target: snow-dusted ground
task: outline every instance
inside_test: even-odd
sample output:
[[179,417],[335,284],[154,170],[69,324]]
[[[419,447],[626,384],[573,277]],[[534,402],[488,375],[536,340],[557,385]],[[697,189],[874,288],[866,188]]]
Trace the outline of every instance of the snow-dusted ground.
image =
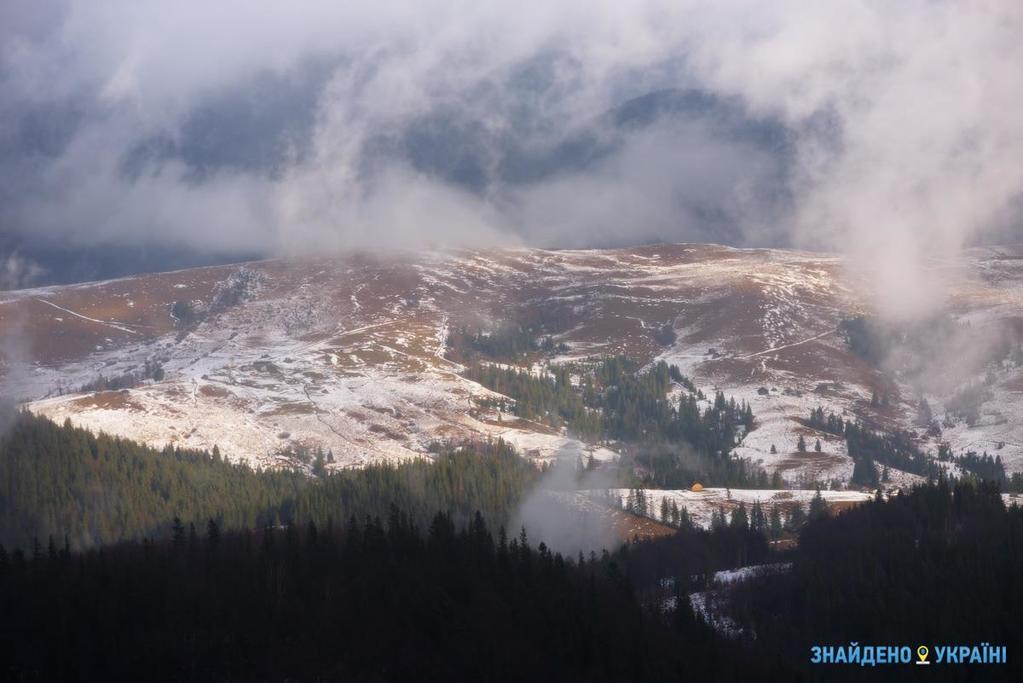
[[791,567],[791,563],[773,563],[771,564],[752,565],[734,569],[718,571],[714,574],[712,582],[714,585],[723,586],[750,579],[759,576],[787,572]]
[[585,461],[591,457],[598,462],[613,462],[618,458],[618,454],[606,448],[590,446],[577,440],[566,437],[521,429],[507,429],[496,433],[500,438],[514,446],[518,451],[529,457],[544,461],[551,461],[566,455],[574,455]]
[[[335,266],[331,269],[267,268],[260,291],[249,300],[209,318],[183,336],[176,328],[167,301],[151,307],[151,314],[162,319],[168,332],[150,335],[139,341],[122,339],[116,348],[100,349],[73,363],[37,362],[18,370],[18,389],[29,396],[52,395],[29,403],[32,411],[106,432],[129,436],[157,446],[218,447],[228,457],[264,467],[296,465],[285,454],[300,448],[332,450],[336,467],[356,467],[379,461],[396,461],[425,455],[434,440],[501,437],[538,460],[550,460],[566,450],[607,462],[617,456],[607,449],[591,447],[508,416],[501,424],[485,419],[476,408],[477,399],[495,394],[457,374],[461,368],[443,357],[449,317],[426,288],[406,282],[384,282],[375,268],[366,272]],[[137,369],[153,358],[162,361],[165,379],[118,391],[63,393],[102,376],[111,378]],[[109,314],[101,318],[92,311],[106,306],[110,293],[100,286],[90,298],[88,288],[75,288],[75,297],[85,314],[60,305],[72,320],[91,324],[90,333],[111,325],[127,336],[134,325]],[[153,285],[147,278],[114,282],[146,299]],[[325,285],[342,290],[330,297],[322,296]],[[133,298],[117,312],[134,314]],[[64,319],[47,320],[60,333]],[[171,295],[178,297],[181,283],[173,283]],[[207,301],[215,286],[206,288]]]
[[[725,636],[734,637],[741,635],[742,631],[731,617],[726,614],[727,600],[727,586],[759,576],[787,572],[792,566],[788,563],[776,563],[773,564],[754,565],[716,572],[712,578],[708,589],[690,594],[688,598],[693,610],[702,616],[706,623]],[[665,608],[673,608],[676,600],[672,598],[665,603]]]
[[[688,490],[646,490],[648,516],[655,518],[659,517],[662,498],[675,502],[680,509],[686,509],[692,521],[701,527],[709,528],[713,514],[720,509],[727,516],[743,502],[748,513],[755,502],[759,502],[764,509],[765,514],[769,514],[771,507],[775,505],[781,510],[787,510],[797,504],[807,508],[817,490],[785,490],[706,488],[699,492]],[[858,491],[838,490],[821,490],[821,496],[832,509],[864,502],[872,498],[873,494]],[[611,489],[610,494],[627,501],[629,494],[629,489]],[[593,498],[603,500],[608,491],[594,490],[587,492]]]
[[[853,467],[842,440],[808,429],[798,421],[818,406],[845,416],[866,415],[893,427],[910,427],[915,396],[909,388],[882,414],[868,406],[880,375],[849,352],[835,331],[840,320],[866,307],[838,257],[796,251],[735,249],[711,245],[659,245],[619,250],[554,251],[515,249],[384,256],[356,254],[305,262],[268,261],[246,265],[259,284],[236,305],[217,312],[183,335],[169,309],[179,299],[207,306],[240,266],[196,269],[89,284],[5,293],[0,308],[0,371],[8,394],[32,401],[31,410],[159,445],[218,446],[230,457],[273,466],[281,449],[302,446],[332,448],[340,467],[420,456],[433,439],[500,436],[544,461],[565,449],[585,451],[583,445],[535,425],[486,415],[476,403],[490,392],[458,376],[459,367],[443,357],[446,332],[454,326],[473,326],[520,316],[561,320],[557,339],[570,347],[555,362],[623,353],[648,362],[659,358],[678,365],[710,397],[717,388],[752,405],[758,425],[736,450],[797,487],[849,478]],[[978,250],[963,257],[963,269],[971,274],[951,294],[955,315],[974,324],[1023,320],[1023,263],[1014,251]],[[1008,368],[996,378],[977,425],[956,424],[942,434],[958,452],[967,448],[999,454],[1010,471],[1023,470],[1023,369]],[[74,394],[75,386],[134,370],[152,358],[162,361],[166,379],[115,394]],[[666,324],[675,330],[676,342],[663,347],[653,337]],[[914,477],[892,470],[892,485],[911,485]],[[800,434],[808,441],[809,453],[795,453]],[[596,460],[614,460],[611,450],[596,449]],[[940,411],[941,396],[930,400]]]

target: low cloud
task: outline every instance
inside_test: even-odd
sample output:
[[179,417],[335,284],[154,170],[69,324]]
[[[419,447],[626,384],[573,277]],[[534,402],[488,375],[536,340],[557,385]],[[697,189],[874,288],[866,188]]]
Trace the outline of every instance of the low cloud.
[[12,252],[5,257],[0,256],[0,291],[19,289],[28,287],[35,283],[45,272],[44,268],[31,259],[20,255],[16,252]]
[[1023,181],[1023,83],[1016,72],[1023,61],[1023,6],[1002,2],[875,2],[848,0],[819,5],[796,2],[558,2],[539,7],[430,0],[421,3],[223,2],[211,7],[165,1],[88,3],[71,0],[5,8],[0,70],[0,223],[4,230],[46,235],[71,244],[175,244],[206,250],[286,253],[361,246],[525,243],[552,246],[610,245],[653,240],[719,241],[742,245],[790,245],[840,251],[871,276],[882,312],[898,318],[936,307],[942,290],[929,265],[978,240],[1019,240]]
[[533,544],[544,543],[555,551],[571,556],[581,553],[599,552],[604,549],[611,550],[622,544],[622,539],[613,527],[611,513],[607,509],[609,501],[598,500],[590,501],[580,491],[593,491],[595,495],[614,486],[614,477],[601,468],[589,469],[584,468],[585,456],[579,447],[565,446],[557,455],[553,464],[519,507],[512,521],[512,531],[524,528]]

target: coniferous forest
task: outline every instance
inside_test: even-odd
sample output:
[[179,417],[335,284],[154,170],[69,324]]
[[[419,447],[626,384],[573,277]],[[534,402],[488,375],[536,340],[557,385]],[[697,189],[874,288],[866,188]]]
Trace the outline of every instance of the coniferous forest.
[[[755,418],[750,405],[727,398],[721,391],[708,400],[678,368],[662,361],[642,371],[639,363],[623,357],[611,357],[592,364],[554,365],[550,372],[535,374],[527,370],[475,362],[466,369],[466,377],[510,398],[513,402],[493,401],[491,406],[509,411],[521,419],[539,422],[591,442],[616,441],[628,464],[637,465],[628,470],[642,469],[647,483],[666,488],[686,487],[699,480],[715,486],[766,487],[771,483],[763,470],[731,453],[744,434],[754,428]],[[680,390],[677,398],[670,393],[673,388]]]
[[[995,483],[944,480],[831,516],[823,505],[813,506],[795,547],[776,548],[766,515],[738,510],[706,531],[683,523],[674,535],[627,543],[616,550],[567,557],[530,540],[527,529],[509,529],[506,520],[539,475],[500,441],[438,449],[437,460],[315,477],[279,472],[254,472],[209,453],[153,449],[22,414],[0,443],[3,479],[0,602],[4,678],[16,680],[124,678],[227,680],[832,680],[859,676],[861,670],[811,667],[808,648],[820,643],[986,642],[1014,644],[1023,638],[1017,616],[1023,609],[1023,510],[1004,507]],[[721,607],[738,630],[727,636],[690,605],[689,595],[705,590],[714,571],[763,563],[791,568],[737,584]],[[1015,659],[997,674],[1020,673]]]
[[397,466],[375,466],[316,477],[293,471],[253,471],[245,465],[229,463],[218,453],[170,448],[156,450],[131,441],[72,427],[69,423],[59,426],[44,418],[22,412],[0,440],[0,542],[9,547],[30,548],[34,543],[47,544],[50,537],[75,549],[169,534],[176,518],[182,526],[203,529],[210,520],[225,529],[253,529],[294,523],[384,516],[394,504],[423,525],[438,512],[450,514],[462,524],[478,509],[497,524],[504,523],[528,484],[539,474],[503,442],[476,442],[438,448],[433,461],[420,461]]
[[[1017,649],[1023,635],[1023,508],[1004,506],[996,485],[965,480],[954,484],[940,478],[934,485],[921,486],[886,501],[876,500],[833,517],[813,519],[803,528],[791,570],[743,584],[733,596],[734,617],[747,629],[755,630],[762,645],[797,661],[807,656],[814,644],[882,644],[979,645],[983,642],[1008,646],[1008,665],[932,667],[926,678],[938,680],[1022,680],[1023,662]],[[858,667],[830,666],[821,671],[820,680],[858,680],[865,675]]]
[[259,680],[709,680],[717,675],[735,681],[761,664],[740,645],[719,639],[686,608],[669,615],[649,611],[638,599],[629,578],[627,559],[610,555],[578,562],[530,545],[527,537],[494,536],[480,516],[460,530],[449,516],[439,515],[425,528],[395,509],[386,520],[322,527],[313,525],[222,534],[213,526],[196,536],[120,544],[81,555],[58,550],[33,558],[0,558],[0,605],[8,616],[0,630],[6,677],[18,679],[117,678],[144,672],[147,679]]

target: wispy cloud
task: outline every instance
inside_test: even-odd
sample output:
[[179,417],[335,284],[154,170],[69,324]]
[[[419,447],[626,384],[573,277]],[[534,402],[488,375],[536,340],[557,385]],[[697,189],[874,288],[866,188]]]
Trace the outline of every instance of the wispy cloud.
[[[472,3],[457,1],[342,3],[321,1],[184,3],[156,1],[38,3],[5,9],[0,85],[6,95],[0,107],[0,220],[8,230],[40,231],[78,242],[164,241],[209,249],[240,248],[278,252],[378,244],[527,242],[552,246],[691,239],[838,248],[872,269],[892,313],[926,305],[934,288],[923,267],[926,257],[949,255],[984,233],[1018,239],[1023,185],[1023,82],[1016,73],[1023,60],[1023,7],[1009,2],[721,2],[643,0],[639,2]],[[640,99],[654,115],[623,122],[622,106],[633,98],[662,91],[705,93],[709,106],[667,106]]]

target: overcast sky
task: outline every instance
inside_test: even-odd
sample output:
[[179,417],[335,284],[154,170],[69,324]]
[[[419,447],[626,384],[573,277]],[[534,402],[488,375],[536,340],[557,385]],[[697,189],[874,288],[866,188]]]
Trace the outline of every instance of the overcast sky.
[[357,246],[527,243],[548,246],[610,245],[655,240],[693,240],[835,249],[869,261],[889,260],[893,287],[906,260],[949,254],[975,239],[1019,239],[1023,161],[1023,4],[1014,1],[796,2],[664,0],[559,0],[543,2],[224,0],[203,3],[178,0],[37,1],[0,3],[0,231],[84,244],[160,244],[198,249],[290,253]]

